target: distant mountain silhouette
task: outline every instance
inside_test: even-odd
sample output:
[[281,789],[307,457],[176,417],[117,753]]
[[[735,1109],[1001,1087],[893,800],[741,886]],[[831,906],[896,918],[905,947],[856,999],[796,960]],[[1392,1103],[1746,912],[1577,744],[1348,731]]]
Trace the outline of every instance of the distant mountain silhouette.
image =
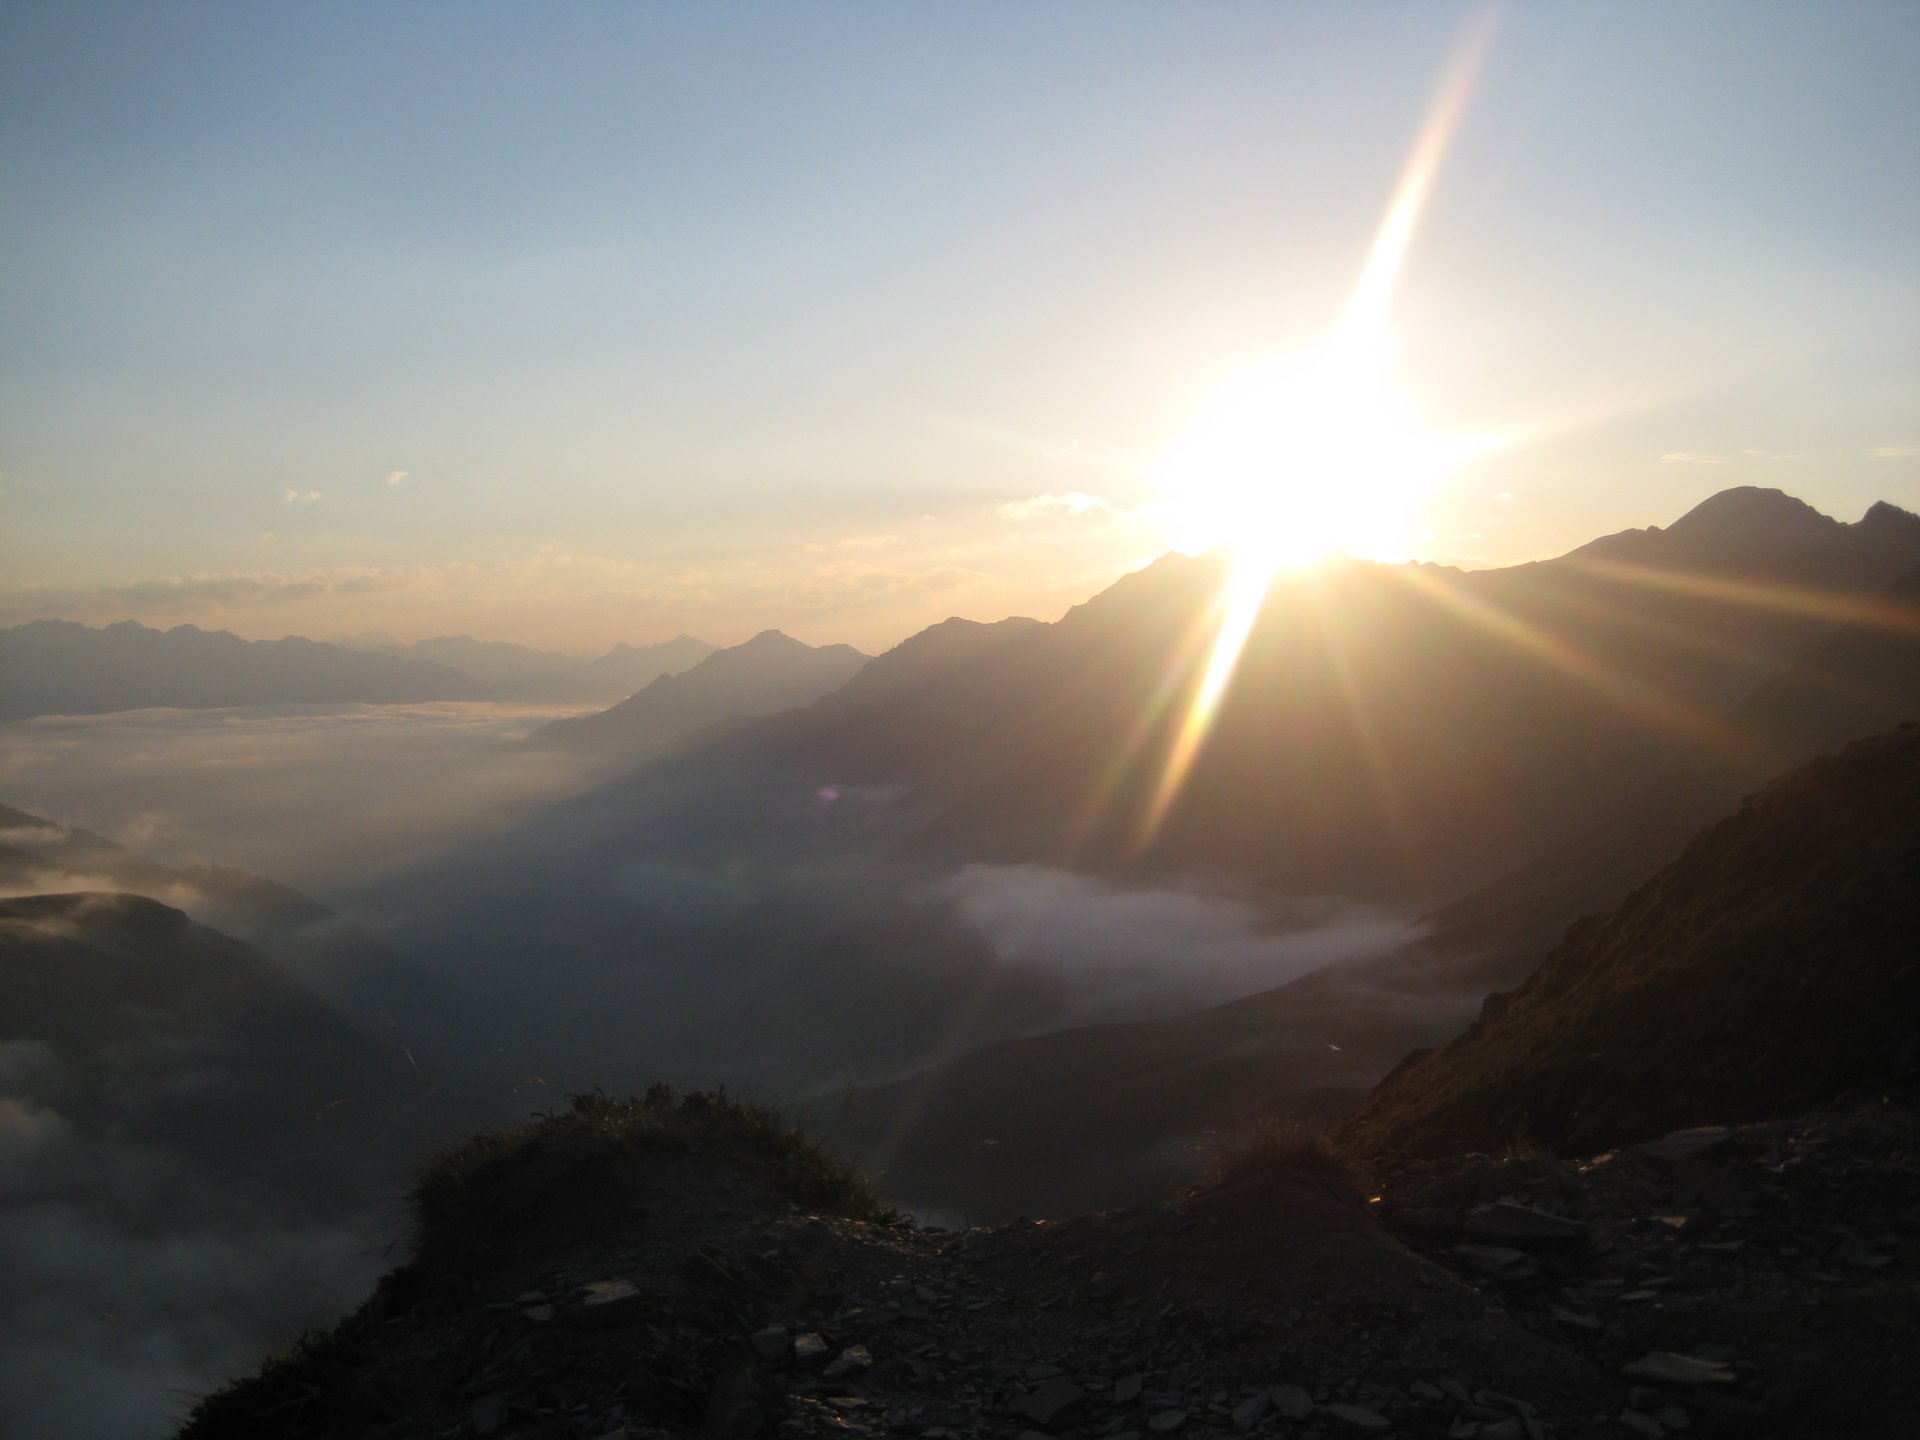
[[1920,726],[1910,726],[1827,757],[1777,780],[1707,832],[1610,914],[1582,921],[1517,991],[1490,999],[1480,1022],[1442,1051],[1408,1058],[1339,1129],[1344,1142],[1369,1149],[1438,1154],[1524,1142],[1575,1152],[1637,1142],[1683,1126],[1768,1119],[1852,1089],[1913,1081],[1920,1068]]
[[602,655],[588,658],[500,641],[483,641],[466,634],[436,637],[405,645],[385,633],[376,631],[336,642],[341,645],[445,665],[468,674],[481,688],[483,698],[513,702],[616,700],[629,695],[662,674],[676,674],[692,667],[718,647],[685,634],[664,642],[637,647],[618,642]]
[[250,642],[224,631],[207,632],[188,624],[163,632],[126,620],[99,630],[66,621],[39,621],[0,631],[0,721],[47,714],[91,714],[150,707],[203,708],[294,703],[404,703],[477,698],[478,686],[460,671],[422,661],[353,650],[300,638]]
[[1920,625],[1912,604],[1883,598],[1890,581],[1920,565],[1920,518],[1881,504],[1855,525],[1841,525],[1776,492],[1732,491],[1708,501],[1664,532],[1628,532],[1554,561],[1485,572],[1359,564],[1276,582],[1185,787],[1155,834],[1142,826],[1206,652],[1223,562],[1168,556],[1050,624],[994,627],[992,642],[960,647],[916,636],[831,700],[714,745],[715,770],[783,775],[802,794],[824,785],[896,786],[911,802],[911,844],[930,854],[1102,867],[1249,872],[1278,887],[1435,903],[1573,840],[1658,783],[1690,755],[1750,753],[1763,776],[1784,763],[1728,714],[1759,685],[1842,624],[1899,633]]
[[[1050,624],[938,625],[875,660],[851,683],[807,707],[702,735],[670,754],[385,887],[410,952],[456,957],[529,1023],[565,1034],[582,1068],[622,1053],[611,1023],[591,1040],[548,997],[606,992],[610,1017],[674,998],[676,1055],[763,1066],[770,1081],[904,1073],[1008,1036],[1061,1026],[1071,1014],[996,975],[992,954],[960,944],[942,976],[901,958],[926,947],[936,883],[972,861],[1037,863],[1129,880],[1224,876],[1253,896],[1350,895],[1432,917],[1430,938],[1415,950],[1239,1003],[1219,1033],[1245,1032],[1190,1070],[1162,1070],[1166,1114],[1204,1120],[1204,1098],[1237,1083],[1275,1108],[1324,1118],[1350,1105],[1403,1052],[1456,1031],[1486,990],[1518,982],[1577,914],[1613,903],[1739,794],[1824,744],[1834,718],[1883,730],[1911,713],[1920,612],[1888,579],[1920,566],[1920,523],[1888,506],[1852,526],[1820,521],[1812,551],[1732,528],[1713,565],[1573,557],[1491,573],[1359,564],[1277,582],[1182,797],[1143,850],[1141,821],[1201,665],[1223,574],[1219,559],[1163,558]],[[1351,1023],[1332,1062],[1256,1076],[1295,1031],[1341,1014]],[[839,1027],[850,994],[864,1005],[883,989],[898,1020],[878,1036]],[[806,982],[808,1025],[793,1025],[792,977],[831,962],[833,981]],[[1880,657],[1853,679],[1819,658],[1822,644]],[[724,974],[731,1005],[695,1005]],[[533,994],[524,956],[552,956]],[[1713,507],[1681,534],[1713,535]],[[1831,696],[1865,680],[1857,709]],[[1143,1053],[1114,1047],[1116,1074]]]
[[620,704],[597,714],[553,722],[536,731],[533,741],[635,763],[671,744],[725,721],[762,716],[810,703],[840,688],[868,663],[868,657],[845,645],[810,647],[775,630],[764,631],[741,645],[714,652],[680,675],[662,674]]

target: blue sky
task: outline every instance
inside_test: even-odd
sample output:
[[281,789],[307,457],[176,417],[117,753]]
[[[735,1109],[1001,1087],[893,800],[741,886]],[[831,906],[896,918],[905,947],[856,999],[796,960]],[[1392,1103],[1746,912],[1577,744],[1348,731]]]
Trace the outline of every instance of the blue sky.
[[[728,643],[768,626],[877,649],[946,614],[1052,616],[1160,550],[1152,463],[1220,379],[1263,352],[1313,344],[1338,318],[1438,84],[1477,10],[1443,5],[60,5],[14,2],[0,18],[0,617],[216,623],[246,634],[463,631],[583,649],[691,630]],[[1534,558],[1623,526],[1666,522],[1727,484],[1777,484],[1848,520],[1877,498],[1920,507],[1920,6],[1553,4],[1501,9],[1394,297],[1397,386],[1434,426],[1530,436],[1451,475],[1422,512],[1421,555],[1473,566]]]

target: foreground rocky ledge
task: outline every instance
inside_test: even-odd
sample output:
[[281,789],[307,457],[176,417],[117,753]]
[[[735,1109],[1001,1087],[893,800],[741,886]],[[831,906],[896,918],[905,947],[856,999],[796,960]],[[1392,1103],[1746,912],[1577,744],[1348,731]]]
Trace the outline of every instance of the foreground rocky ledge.
[[1402,1167],[1363,1192],[1312,1147],[1275,1146],[1226,1183],[1157,1207],[953,1232],[912,1227],[800,1167],[764,1134],[732,1137],[724,1125],[659,1144],[553,1123],[460,1180],[462,1227],[421,1237],[421,1259],[389,1276],[372,1299],[334,1332],[202,1404],[185,1436],[646,1437],[703,1433],[722,1436],[1151,1437],[1400,1435],[1475,1440],[1636,1435],[1905,1436],[1920,1433],[1920,1398],[1910,1389],[1920,1260],[1920,1123],[1910,1105],[1875,1103],[1799,1121],[1678,1137],[1670,1144],[1580,1162],[1476,1156]]

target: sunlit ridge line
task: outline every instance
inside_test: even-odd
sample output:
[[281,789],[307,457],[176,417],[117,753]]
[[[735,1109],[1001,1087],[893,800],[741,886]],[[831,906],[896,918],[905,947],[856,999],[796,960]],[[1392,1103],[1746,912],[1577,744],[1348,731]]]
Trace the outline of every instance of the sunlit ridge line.
[[1546,634],[1536,626],[1488,602],[1472,597],[1443,582],[1408,568],[1389,571],[1490,635],[1542,660],[1623,711],[1636,715],[1674,733],[1693,737],[1764,759],[1764,748],[1717,717],[1658,688],[1609,667],[1564,640]]
[[1158,785],[1143,820],[1137,846],[1144,851],[1158,833],[1203,746],[1243,650],[1264,603],[1272,580],[1271,573],[1238,566],[1227,581],[1227,600],[1205,671],[1174,741]]
[[1748,581],[1725,577],[1686,575],[1625,562],[1592,560],[1579,562],[1582,570],[1610,579],[1699,598],[1717,600],[1750,608],[1893,631],[1897,633],[1920,633],[1920,609],[1880,595],[1857,595],[1774,581]]

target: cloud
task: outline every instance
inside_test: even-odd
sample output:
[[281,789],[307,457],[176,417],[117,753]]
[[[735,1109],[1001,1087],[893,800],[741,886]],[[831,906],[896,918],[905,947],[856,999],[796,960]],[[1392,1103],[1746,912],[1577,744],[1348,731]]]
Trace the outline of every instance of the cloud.
[[302,491],[292,488],[288,488],[283,491],[283,503],[290,505],[318,502],[324,498],[324,492],[314,490]]
[[1091,876],[1035,865],[968,864],[936,889],[965,928],[986,942],[1003,964],[1039,970],[1070,984],[1082,997],[1080,1019],[1177,1011],[1217,1003],[1277,986],[1330,963],[1380,954],[1415,942],[1422,932],[1416,924],[1384,911],[1335,897],[1297,899],[1262,910],[1246,902],[1173,887],[1126,888]]
[[902,537],[894,534],[851,536],[843,538],[836,542],[838,548],[855,549],[880,549],[892,547],[902,543]]
[[1110,502],[1100,497],[1079,491],[1041,493],[1024,500],[1000,504],[995,512],[1000,519],[1014,523],[1024,523],[1036,520],[1076,520],[1117,514],[1117,508]]
[[403,469],[397,469],[390,472],[386,478],[386,485],[391,486],[399,486],[409,478],[410,472]]
[[[415,706],[315,705],[193,712],[147,711],[90,717],[44,717],[0,727],[0,792],[10,804],[66,820],[175,864],[203,859],[238,864],[314,893],[329,894],[410,863],[574,788],[583,766],[559,752],[511,744],[556,713],[552,707],[453,703]],[[56,879],[41,864],[37,887],[92,888],[83,874]],[[191,910],[190,894],[157,894],[155,898]]]
[[1883,459],[1896,459],[1920,456],[1920,444],[1896,444],[1872,448],[1866,452],[1868,458]]
[[1659,458],[1662,464],[1695,464],[1716,465],[1724,463],[1722,456],[1706,452],[1681,451],[1665,453]]

